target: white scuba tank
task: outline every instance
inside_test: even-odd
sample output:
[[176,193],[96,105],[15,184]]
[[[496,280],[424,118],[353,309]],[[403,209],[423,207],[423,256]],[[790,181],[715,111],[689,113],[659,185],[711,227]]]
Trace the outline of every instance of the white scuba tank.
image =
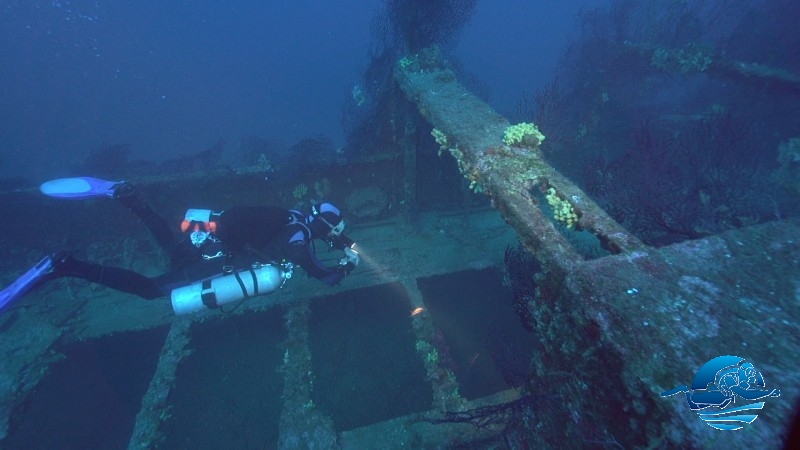
[[254,296],[270,294],[282,286],[286,279],[291,278],[292,270],[291,266],[283,266],[272,264],[258,264],[251,268],[235,272],[215,278],[197,282],[190,285],[174,289],[171,293],[171,301],[174,312],[179,315],[192,313],[206,308],[213,309],[228,303],[249,298]]

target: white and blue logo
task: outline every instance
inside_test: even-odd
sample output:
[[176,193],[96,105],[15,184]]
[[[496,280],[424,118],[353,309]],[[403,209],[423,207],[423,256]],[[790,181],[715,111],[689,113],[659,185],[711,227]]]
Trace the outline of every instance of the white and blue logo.
[[[751,423],[759,416],[752,411],[763,409],[765,403],[753,401],[768,397],[780,397],[779,389],[767,389],[762,375],[752,364],[737,356],[726,355],[714,358],[705,363],[697,372],[690,389],[685,384],[668,391],[661,393],[662,398],[685,392],[689,406],[707,425],[720,430],[738,430]],[[737,396],[742,403],[755,402],[732,408],[728,406],[735,405]]]

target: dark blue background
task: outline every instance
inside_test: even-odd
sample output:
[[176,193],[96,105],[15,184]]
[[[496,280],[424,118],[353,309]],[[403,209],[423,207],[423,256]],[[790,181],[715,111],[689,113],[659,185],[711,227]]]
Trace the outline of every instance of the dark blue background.
[[[80,162],[89,152],[105,144],[129,143],[133,158],[160,159],[202,151],[222,137],[233,152],[243,136],[256,135],[277,141],[287,148],[302,137],[324,134],[341,146],[345,140],[339,121],[341,106],[367,62],[371,21],[382,0],[297,0],[290,2],[237,1],[227,2],[142,0],[134,2],[77,0],[4,2],[0,15],[0,177],[23,175],[38,181],[66,174],[69,166]],[[579,5],[589,0],[540,2],[482,0],[456,49],[466,68],[491,83],[494,107],[509,113],[522,92],[534,90],[549,80],[574,24]],[[541,3],[554,4],[547,10]]]

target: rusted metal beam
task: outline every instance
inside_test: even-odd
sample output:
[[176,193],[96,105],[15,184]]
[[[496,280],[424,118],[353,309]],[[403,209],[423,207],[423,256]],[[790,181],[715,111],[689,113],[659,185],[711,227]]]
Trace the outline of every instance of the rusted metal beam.
[[[437,142],[454,156],[463,175],[486,194],[545,270],[537,276],[537,291],[526,305],[543,348],[532,355],[533,386],[542,386],[562,400],[563,406],[537,415],[536,448],[561,448],[565,443],[600,442],[627,447],[709,445],[764,446],[778,449],[800,395],[800,338],[800,290],[800,242],[800,221],[790,220],[751,227],[657,249],[648,247],[617,223],[572,182],[546,163],[538,149],[509,146],[501,142],[509,122],[464,89],[452,72],[416,57],[400,61],[394,75],[404,93],[436,130]],[[661,399],[660,393],[691,381],[696,371],[710,358],[729,354],[748,358],[775,381],[767,387],[781,389],[781,400],[770,402],[758,427],[746,434],[712,433],[679,396]],[[577,216],[577,228],[592,231],[613,255],[586,261],[576,252],[540,206],[545,192],[567,202]],[[585,435],[588,426],[601,434]]]
[[523,243],[548,270],[567,271],[582,258],[540,207],[539,195],[553,188],[559,198],[569,203],[578,217],[576,227],[594,233],[604,247],[613,253],[630,252],[644,247],[643,243],[617,223],[576,185],[547,163],[539,149],[504,145],[502,136],[511,123],[469,92],[458,82],[454,73],[446,68],[421,68],[417,62],[410,60],[397,66],[395,77],[408,99],[415,103],[423,117],[437,130],[445,136],[446,142],[441,145],[456,158],[460,171],[477,191],[482,191],[491,198],[492,204],[518,233]]

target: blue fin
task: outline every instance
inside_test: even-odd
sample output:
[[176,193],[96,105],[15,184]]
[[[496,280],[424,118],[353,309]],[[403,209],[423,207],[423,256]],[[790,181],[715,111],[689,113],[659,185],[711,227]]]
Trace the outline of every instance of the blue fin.
[[52,256],[47,256],[40,261],[11,284],[0,292],[0,313],[4,312],[7,307],[23,296],[33,288],[41,278],[52,270],[54,260]]
[[53,197],[59,198],[78,199],[102,197],[114,197],[115,189],[124,183],[119,181],[111,181],[88,177],[75,177],[73,178],[63,178],[51,180],[44,183],[40,186],[40,191],[44,194]]

